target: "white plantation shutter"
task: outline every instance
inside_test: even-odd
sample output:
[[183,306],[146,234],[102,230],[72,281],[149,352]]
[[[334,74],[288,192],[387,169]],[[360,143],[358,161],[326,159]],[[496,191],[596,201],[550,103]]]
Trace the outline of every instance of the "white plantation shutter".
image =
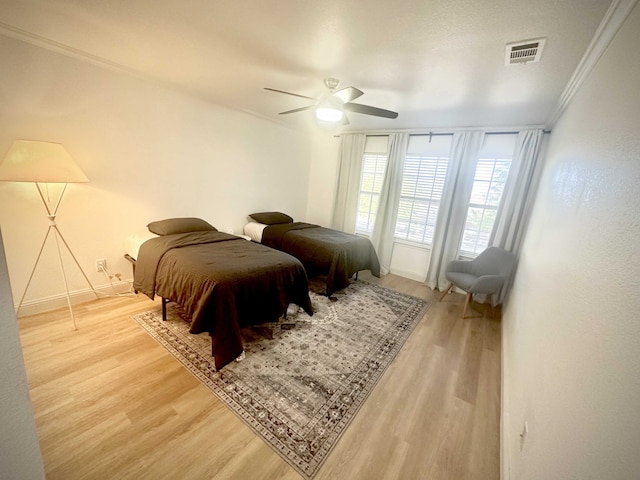
[[368,234],[372,233],[378,208],[380,194],[387,164],[387,160],[388,136],[367,136],[365,144],[365,150],[362,162],[362,169],[359,192],[356,226],[356,232]]
[[363,157],[362,171],[357,214],[356,231],[364,233],[371,233],[378,208],[379,197],[385,172],[387,160],[386,154],[365,153]]
[[409,144],[403,167],[403,177],[395,233],[396,238],[408,240],[426,244],[432,244],[435,226],[447,172],[451,139],[451,135],[441,136],[415,135],[410,137]]

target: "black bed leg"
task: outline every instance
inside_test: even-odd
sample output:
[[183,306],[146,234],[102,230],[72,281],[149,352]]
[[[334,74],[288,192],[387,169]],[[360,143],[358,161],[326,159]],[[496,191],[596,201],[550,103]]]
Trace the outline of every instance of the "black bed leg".
[[360,272],[356,272],[355,276],[355,280],[358,280],[358,273]]
[[168,302],[168,300],[164,298],[162,298],[162,317],[163,321],[166,321],[167,317],[167,310],[166,306]]

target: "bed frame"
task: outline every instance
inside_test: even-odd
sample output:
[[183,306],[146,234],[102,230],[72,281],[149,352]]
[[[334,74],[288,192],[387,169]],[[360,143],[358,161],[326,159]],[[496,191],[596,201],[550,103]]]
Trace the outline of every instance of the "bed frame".
[[[167,318],[167,309],[166,305],[171,301],[161,296],[162,306],[162,318],[164,322]],[[129,261],[132,265],[132,274],[133,274],[132,278],[135,277],[136,259],[129,254],[125,252],[124,258]],[[134,289],[134,293],[138,294],[138,291]],[[286,311],[285,313],[285,319],[286,317]]]

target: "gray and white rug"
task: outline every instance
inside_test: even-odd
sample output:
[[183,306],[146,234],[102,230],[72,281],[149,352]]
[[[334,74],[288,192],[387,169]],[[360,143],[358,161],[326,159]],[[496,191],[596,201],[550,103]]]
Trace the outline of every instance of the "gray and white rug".
[[168,304],[168,319],[163,323],[160,309],[136,315],[134,319],[271,446],[306,478],[313,477],[377,382],[429,307],[430,302],[362,281],[356,281],[330,299],[310,292],[315,313],[311,317],[291,305],[286,318],[276,323],[260,324],[243,330],[244,358],[216,371],[211,353],[211,340],[207,334],[193,335],[188,333],[190,319],[174,304]]

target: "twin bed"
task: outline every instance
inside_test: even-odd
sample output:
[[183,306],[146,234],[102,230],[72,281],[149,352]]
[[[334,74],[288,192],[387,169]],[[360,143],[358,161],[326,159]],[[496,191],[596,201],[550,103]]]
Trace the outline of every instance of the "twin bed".
[[[349,277],[359,270],[370,268],[373,274],[380,274],[374,250],[360,256],[338,240],[340,236],[318,231],[313,235],[292,241],[286,239],[291,233],[313,231],[312,227],[301,227],[282,233],[277,228],[275,235],[263,234],[262,241],[274,237],[269,242],[293,250],[290,254],[253,241],[218,231],[204,220],[193,218],[175,218],[150,223],[148,228],[155,236],[140,243],[138,251],[125,255],[134,265],[134,289],[153,299],[157,295],[163,298],[163,317],[167,300],[180,304],[192,318],[190,333],[196,334],[206,332],[210,333],[215,366],[219,369],[240,356],[243,350],[240,329],[253,324],[276,320],[285,314],[289,304],[299,305],[309,316],[313,314],[309,293],[307,274],[329,272],[331,280],[327,279],[327,294],[347,286]],[[303,256],[304,260],[297,258],[294,252],[302,252],[311,247],[317,254]],[[372,254],[376,262],[365,262]],[[335,252],[330,254],[331,244]]]
[[368,238],[302,222],[294,222],[291,217],[280,212],[262,212],[249,215],[252,220],[244,228],[244,233],[254,241],[293,255],[301,261],[310,277],[321,276],[325,277],[327,296],[348,286],[350,277],[362,270],[370,270],[375,277],[380,277],[380,267],[377,255],[373,246]]

